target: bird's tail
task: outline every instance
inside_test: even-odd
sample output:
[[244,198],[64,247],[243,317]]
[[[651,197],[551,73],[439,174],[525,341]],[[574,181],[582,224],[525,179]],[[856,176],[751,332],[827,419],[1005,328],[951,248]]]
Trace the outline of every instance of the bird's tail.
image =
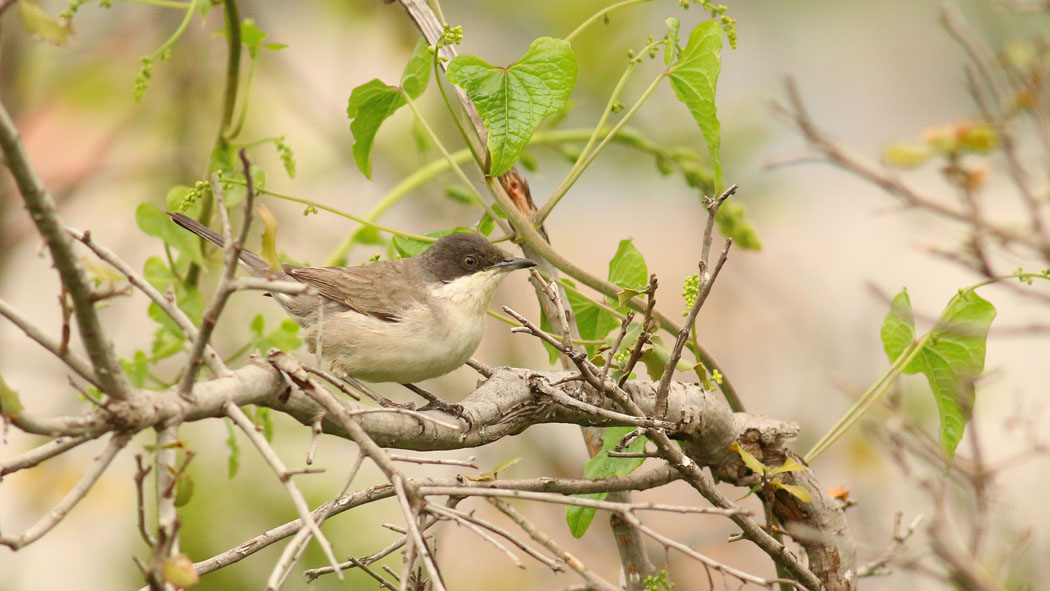
[[[176,224],[210,242],[221,249],[224,248],[224,238],[220,235],[192,218],[177,212],[166,212]],[[270,266],[262,257],[247,249],[241,249],[240,254],[240,262],[254,274],[261,276],[270,276],[274,274]],[[278,271],[277,275],[284,275]]]

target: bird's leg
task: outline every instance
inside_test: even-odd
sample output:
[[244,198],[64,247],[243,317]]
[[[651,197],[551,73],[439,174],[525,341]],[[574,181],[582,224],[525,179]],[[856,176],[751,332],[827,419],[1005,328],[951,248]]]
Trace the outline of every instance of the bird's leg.
[[427,405],[419,409],[420,411],[433,410],[439,410],[464,420],[470,426],[472,421],[462,405],[448,403],[437,396],[420,387],[410,383],[402,383],[402,385],[418,395],[428,401]]
[[338,377],[358,390],[374,400],[381,406],[387,408],[400,408],[408,410],[414,410],[416,406],[412,403],[400,404],[394,402],[370,389],[361,382],[348,374],[340,372]]

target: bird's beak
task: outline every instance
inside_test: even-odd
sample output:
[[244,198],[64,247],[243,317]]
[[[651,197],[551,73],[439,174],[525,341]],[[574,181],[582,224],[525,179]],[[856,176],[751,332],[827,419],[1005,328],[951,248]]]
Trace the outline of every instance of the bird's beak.
[[512,271],[512,270],[528,268],[536,266],[536,263],[526,258],[511,258],[491,266],[491,269],[503,271]]

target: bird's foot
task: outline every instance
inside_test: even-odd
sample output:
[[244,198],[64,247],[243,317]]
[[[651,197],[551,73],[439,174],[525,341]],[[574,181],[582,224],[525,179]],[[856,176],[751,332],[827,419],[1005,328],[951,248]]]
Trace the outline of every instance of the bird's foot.
[[399,404],[394,402],[387,398],[375,392],[358,380],[347,374],[344,373],[339,375],[339,378],[351,385],[356,389],[376,401],[381,406],[385,408],[398,408],[406,410],[415,410],[415,405],[412,403]]
[[443,400],[439,397],[413,384],[407,383],[401,384],[428,401],[428,404],[418,409],[419,411],[438,410],[461,419],[467,424],[468,430],[472,427],[473,422],[466,410],[461,404],[449,403]]

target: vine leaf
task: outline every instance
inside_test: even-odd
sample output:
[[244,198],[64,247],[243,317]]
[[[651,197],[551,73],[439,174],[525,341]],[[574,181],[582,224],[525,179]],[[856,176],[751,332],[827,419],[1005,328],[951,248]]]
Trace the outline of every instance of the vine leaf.
[[422,95],[428,83],[430,59],[425,42],[419,41],[402,75],[402,87],[390,86],[378,79],[374,79],[353,89],[348,102],[347,115],[352,120],[350,128],[355,140],[352,150],[356,165],[367,178],[371,179],[371,161],[370,156],[376,134],[382,123],[407,103],[402,91],[414,99]]
[[681,50],[678,61],[671,65],[667,73],[671,85],[678,99],[687,106],[703,133],[711,155],[715,179],[716,190],[721,190],[723,184],[720,157],[720,124],[718,120],[715,102],[715,91],[720,68],[720,51],[722,47],[722,32],[716,22],[708,21],[698,25],[693,29],[685,48]]
[[[634,292],[632,296],[644,292],[648,281],[648,269],[642,253],[633,245],[633,239],[620,240],[616,253],[610,261],[608,277],[609,281],[626,290]],[[620,302],[621,307],[624,302]]]
[[[590,479],[629,474],[639,467],[645,458],[626,458],[610,457],[606,454],[615,448],[622,438],[633,430],[633,427],[611,427],[605,429],[602,435],[603,445],[601,451],[587,462],[583,477]],[[574,537],[579,538],[586,532],[596,512],[596,508],[570,505],[566,510],[566,518],[570,531]],[[643,436],[636,439],[622,451],[631,452],[643,452],[647,439]],[[608,492],[573,495],[580,498],[602,500],[607,497]]]
[[450,62],[446,74],[450,81],[463,89],[475,104],[489,134],[487,144],[491,159],[489,174],[495,177],[507,172],[518,160],[540,122],[546,117],[563,109],[574,87],[577,75],[576,59],[568,41],[545,37],[534,40],[526,54],[520,60],[508,67],[493,66],[473,55],[459,55]]
[[[994,306],[971,290],[961,290],[950,301],[930,333],[921,342],[920,348],[902,371],[907,374],[924,373],[932,390],[937,405],[940,422],[939,439],[943,448],[949,456],[953,455],[971,415],[975,398],[974,382],[983,371],[988,331],[997,313]],[[910,302],[907,292],[903,291],[894,298],[881,330],[884,348],[891,362],[895,362],[904,352],[910,352],[914,336],[914,323]]]

